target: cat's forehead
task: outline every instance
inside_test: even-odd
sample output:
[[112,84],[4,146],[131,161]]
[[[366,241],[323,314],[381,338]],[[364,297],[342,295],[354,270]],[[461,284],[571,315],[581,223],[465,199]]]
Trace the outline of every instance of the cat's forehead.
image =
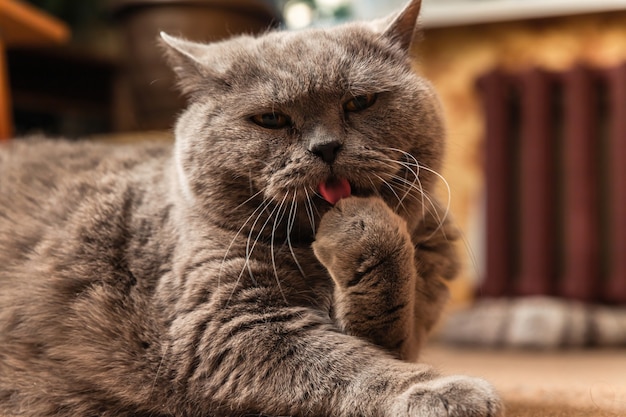
[[323,92],[340,94],[348,90],[355,92],[370,90],[373,85],[383,90],[387,84],[396,82],[395,76],[406,68],[406,56],[383,37],[365,25],[354,24],[328,29],[315,29],[291,32],[272,32],[256,39],[247,45],[240,61],[233,66],[232,73],[241,76],[245,75],[250,86],[259,85],[275,94],[309,94],[313,92]]
[[359,65],[364,61],[373,61],[377,59],[389,59],[392,46],[382,35],[373,31],[365,24],[342,25],[336,28],[320,29],[313,29],[301,31],[285,32],[274,32],[258,39],[257,52],[273,58],[280,58],[280,62],[294,64],[301,66],[314,64],[322,70],[325,63],[337,65],[349,66],[350,64]]

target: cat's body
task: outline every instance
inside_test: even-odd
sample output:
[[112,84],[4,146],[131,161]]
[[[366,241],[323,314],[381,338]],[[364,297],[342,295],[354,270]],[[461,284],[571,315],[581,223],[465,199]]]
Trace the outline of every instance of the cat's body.
[[389,24],[352,24],[337,29],[241,38],[206,46],[164,36],[172,64],[192,102],[177,124],[175,145],[114,146],[45,141],[16,141],[0,147],[0,416],[211,416],[255,414],[315,416],[499,416],[500,402],[487,382],[467,377],[441,377],[429,366],[402,361],[416,358],[425,336],[437,318],[447,295],[441,279],[453,276],[456,262],[451,245],[454,234],[432,193],[442,156],[443,130],[437,101],[429,84],[411,71],[408,53],[420,2],[415,0]]

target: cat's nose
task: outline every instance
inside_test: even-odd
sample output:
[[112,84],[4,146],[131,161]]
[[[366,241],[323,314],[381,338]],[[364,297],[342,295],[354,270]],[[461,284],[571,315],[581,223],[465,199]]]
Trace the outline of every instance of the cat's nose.
[[308,149],[310,152],[319,157],[325,162],[331,165],[335,160],[338,153],[342,147],[342,143],[337,140],[328,140],[330,141],[316,142],[311,144]]

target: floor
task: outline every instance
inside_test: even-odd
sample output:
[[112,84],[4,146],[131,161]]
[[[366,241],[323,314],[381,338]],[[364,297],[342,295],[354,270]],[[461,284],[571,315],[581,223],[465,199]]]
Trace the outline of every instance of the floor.
[[492,382],[505,401],[508,417],[626,417],[626,350],[580,350],[543,352],[539,351],[485,350],[465,348],[453,348],[435,344],[426,348],[422,355],[422,361],[433,365],[446,374],[465,374],[482,377]]

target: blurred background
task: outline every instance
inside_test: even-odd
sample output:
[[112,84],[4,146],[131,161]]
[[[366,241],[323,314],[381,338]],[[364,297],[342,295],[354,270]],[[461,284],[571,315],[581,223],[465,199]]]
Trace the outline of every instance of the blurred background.
[[[452,285],[455,306],[470,302],[477,297],[508,297],[546,295],[593,303],[626,304],[626,226],[622,209],[626,204],[626,155],[626,83],[622,64],[626,58],[626,0],[424,0],[422,16],[423,41],[415,46],[415,67],[433,81],[440,93],[449,126],[448,158],[444,174],[451,188],[451,207],[465,237],[458,248],[466,260],[462,277]],[[240,33],[258,33],[274,27],[300,28],[329,25],[345,20],[379,18],[403,6],[404,0],[26,0],[1,0],[0,5],[0,136],[21,135],[41,132],[73,138],[85,136],[135,138],[157,135],[169,136],[173,122],[185,102],[173,87],[173,76],[163,62],[156,40],[160,31],[208,42]]]
[[[76,136],[117,131],[169,129],[177,110],[185,103],[172,88],[172,76],[162,59],[156,40],[160,30],[202,41],[216,40],[240,33],[256,33],[275,27],[302,28],[313,25],[329,25],[338,21],[384,14],[400,5],[400,1],[389,1],[378,7],[374,1],[326,0],[100,0],[81,1],[65,0],[11,0],[0,3],[0,28],[12,30],[5,40],[8,57],[8,79],[11,89],[12,129],[18,135],[40,130],[53,134]],[[14,36],[21,32],[25,32],[24,36]]]

